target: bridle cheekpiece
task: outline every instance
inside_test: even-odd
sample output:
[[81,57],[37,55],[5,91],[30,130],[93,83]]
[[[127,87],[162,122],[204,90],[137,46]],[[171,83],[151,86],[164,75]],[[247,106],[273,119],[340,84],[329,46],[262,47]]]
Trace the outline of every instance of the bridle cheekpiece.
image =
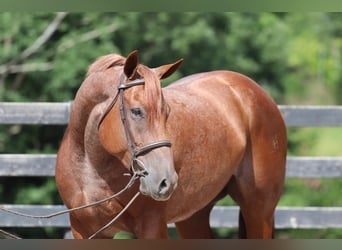
[[[100,126],[106,116],[114,106],[120,97],[120,112],[121,120],[123,125],[128,146],[131,158],[130,164],[130,168],[131,174],[137,177],[144,177],[148,175],[148,173],[142,161],[138,159],[138,157],[144,155],[153,150],[162,147],[171,147],[172,145],[169,140],[162,140],[146,144],[140,147],[137,147],[131,132],[129,128],[129,122],[127,118],[126,109],[124,98],[124,92],[125,90],[135,86],[140,86],[145,84],[145,79],[138,79],[126,82],[125,81],[126,75],[122,74],[118,85],[117,92],[113,100],[104,113],[98,125],[98,127]],[[136,168],[135,163],[137,166]]]

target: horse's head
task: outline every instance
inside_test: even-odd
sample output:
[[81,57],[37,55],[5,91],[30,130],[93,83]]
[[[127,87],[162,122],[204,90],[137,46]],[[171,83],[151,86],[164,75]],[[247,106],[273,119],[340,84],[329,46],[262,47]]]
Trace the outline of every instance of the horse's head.
[[123,164],[129,168],[133,173],[140,177],[140,192],[151,197],[156,200],[168,200],[177,185],[178,177],[174,167],[173,156],[170,143],[166,129],[167,118],[170,111],[168,106],[163,97],[160,80],[169,76],[177,70],[183,60],[180,60],[173,64],[164,65],[154,69],[151,69],[143,65],[139,64],[136,50],[127,57],[123,69],[122,74],[118,83],[117,92],[112,102],[105,113],[99,125],[99,133],[102,144],[106,150],[121,160]]

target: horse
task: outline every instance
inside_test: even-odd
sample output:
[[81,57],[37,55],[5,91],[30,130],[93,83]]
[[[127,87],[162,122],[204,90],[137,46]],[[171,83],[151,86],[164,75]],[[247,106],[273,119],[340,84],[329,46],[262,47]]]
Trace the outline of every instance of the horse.
[[74,239],[88,238],[123,210],[137,191],[141,194],[113,224],[97,234],[95,238],[111,238],[120,231],[131,233],[142,239],[159,239],[168,238],[168,223],[175,223],[180,238],[214,238],[209,222],[210,212],[217,201],[228,195],[239,205],[239,226],[238,233],[240,238],[274,238],[274,213],[283,189],[286,164],[286,128],[281,114],[274,100],[253,80],[237,72],[221,70],[195,74],[180,79],[162,89],[161,81],[174,73],[182,63],[182,59],[172,63],[153,68],[140,64],[137,51],[133,51],[126,58],[117,54],[109,54],[100,57],[91,64],[83,82],[77,92],[72,105],[69,122],[57,154],[56,169],[56,182],[60,196],[67,207],[72,208],[103,199],[119,192],[126,186],[129,180],[127,173],[135,174],[137,180],[131,187],[117,197],[99,205],[70,213],[70,221]]

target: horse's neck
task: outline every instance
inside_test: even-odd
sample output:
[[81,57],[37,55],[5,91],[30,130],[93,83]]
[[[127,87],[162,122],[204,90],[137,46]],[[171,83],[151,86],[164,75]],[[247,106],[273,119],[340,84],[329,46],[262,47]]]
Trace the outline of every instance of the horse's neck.
[[98,104],[94,102],[90,99],[84,98],[83,96],[77,95],[72,106],[68,128],[70,132],[70,136],[72,141],[78,146],[80,150],[85,151],[85,137],[86,127],[89,126],[89,123],[97,122],[90,118],[91,114],[95,108]]
[[109,160],[107,159],[111,156],[105,151],[100,142],[98,134],[98,124],[106,108],[115,94],[115,89],[112,85],[112,81],[111,81],[99,76],[99,80],[95,81],[91,79],[86,79],[81,86],[75,98],[72,108],[69,124],[69,128],[70,139],[73,143],[79,152],[78,153],[89,159],[97,165]]
[[83,82],[77,92],[72,106],[68,128],[71,133],[72,139],[81,144],[83,149],[84,141],[84,137],[85,129],[89,121],[90,115],[95,107],[107,100],[112,95],[114,95],[113,87],[111,87],[112,83],[110,80],[108,80],[105,73],[96,73],[88,76]]

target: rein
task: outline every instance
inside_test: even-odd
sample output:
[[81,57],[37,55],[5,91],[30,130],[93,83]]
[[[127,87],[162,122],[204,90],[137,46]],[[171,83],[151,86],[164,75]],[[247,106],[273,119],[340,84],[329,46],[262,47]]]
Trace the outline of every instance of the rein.
[[[136,175],[132,175],[127,185],[121,190],[117,193],[111,196],[98,201],[93,202],[88,204],[73,208],[64,210],[58,212],[45,215],[32,215],[10,210],[2,206],[0,206],[0,210],[12,214],[28,218],[39,219],[46,219],[58,216],[64,214],[69,213],[83,209],[99,205],[100,204],[113,199],[118,196],[131,187],[134,183],[136,179],[140,178],[140,176]],[[106,228],[102,227],[95,233],[90,237],[94,237],[105,229],[117,219],[121,216],[122,213],[128,209],[128,208],[132,203],[138,196],[139,192],[131,199],[131,200],[115,218],[110,221],[110,224],[106,224]],[[0,229],[0,234],[2,234],[11,238],[16,239],[21,239],[21,238],[14,235],[5,231]]]

